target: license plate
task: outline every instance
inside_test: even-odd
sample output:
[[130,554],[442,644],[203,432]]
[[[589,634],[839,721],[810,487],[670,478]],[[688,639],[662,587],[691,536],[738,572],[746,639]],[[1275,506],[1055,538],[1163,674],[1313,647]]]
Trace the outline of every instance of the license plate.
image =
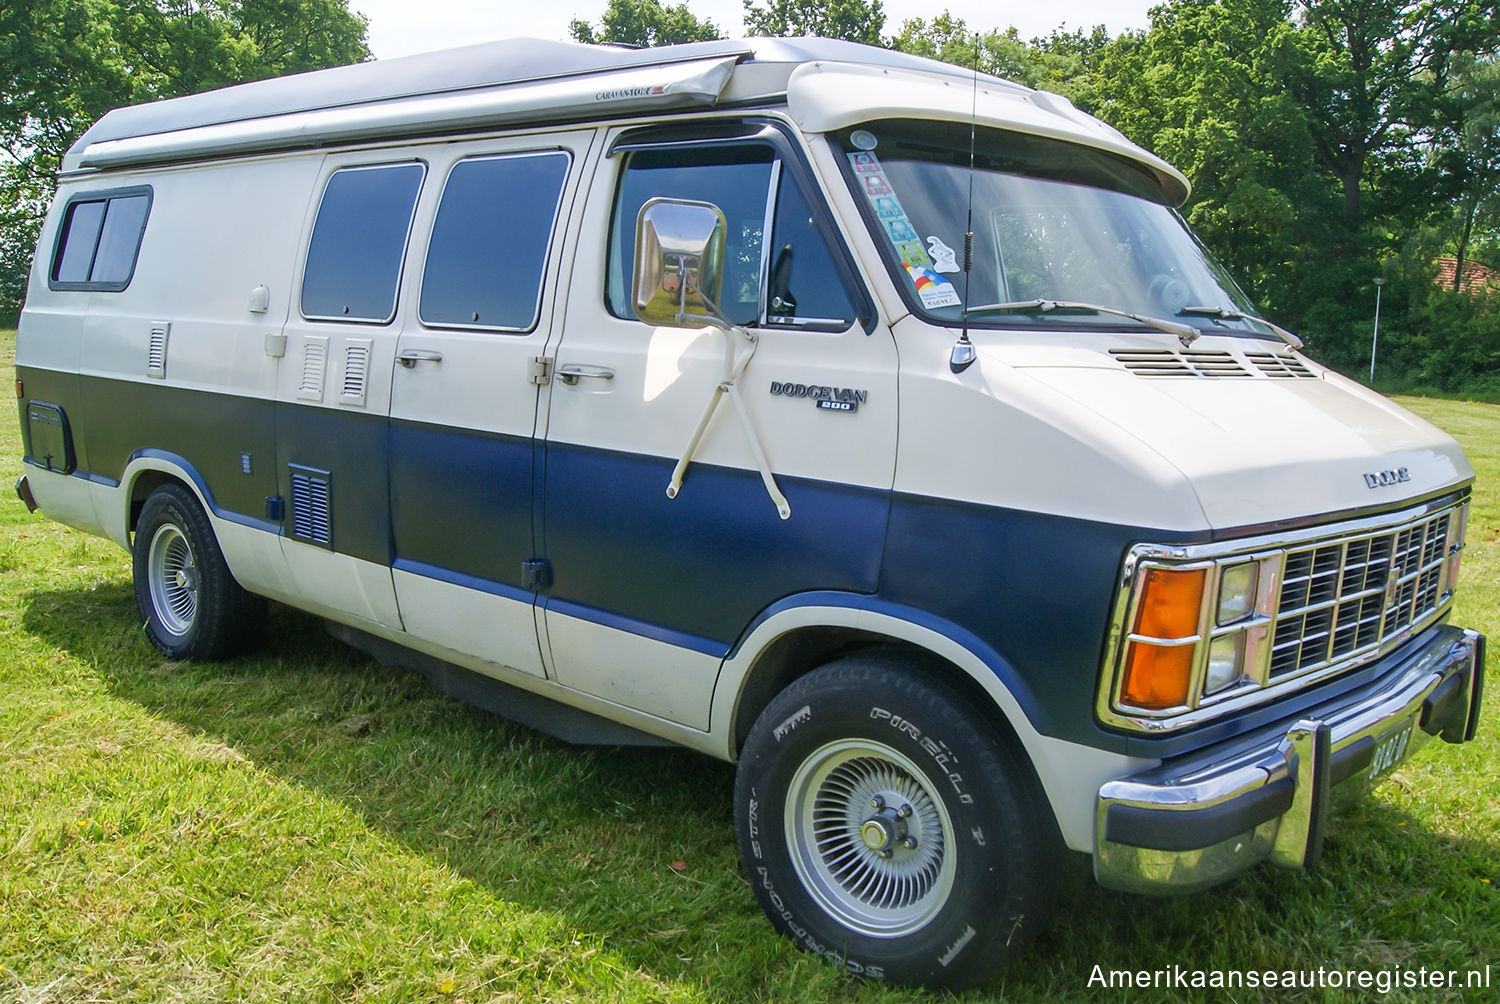
[[1415,719],[1409,719],[1378,740],[1374,749],[1368,777],[1372,781],[1386,774],[1403,761],[1408,748]]

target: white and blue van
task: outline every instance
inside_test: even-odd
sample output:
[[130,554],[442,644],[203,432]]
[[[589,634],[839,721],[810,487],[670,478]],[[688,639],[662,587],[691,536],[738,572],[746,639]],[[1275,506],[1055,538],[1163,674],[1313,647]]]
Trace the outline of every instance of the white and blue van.
[[1044,922],[1057,855],[1085,852],[1105,886],[1147,892],[1201,889],[1263,861],[1299,869],[1318,861],[1335,793],[1357,792],[1405,761],[1430,736],[1461,744],[1475,735],[1485,639],[1450,622],[1473,472],[1454,441],[1427,423],[1300,355],[1296,338],[1263,318],[1181,221],[1185,177],[1061,98],[927,60],[834,41],[749,39],[634,51],[521,39],[275,79],[108,113],[69,151],[32,271],[16,347],[27,504],[129,549],[146,636],[170,658],[222,659],[253,644],[269,599],[311,612],[382,661],[417,666],[442,689],[576,742],[678,744],[738,763],[735,822],[748,880],[775,926],[806,948],[868,978],[961,988],[994,973]]

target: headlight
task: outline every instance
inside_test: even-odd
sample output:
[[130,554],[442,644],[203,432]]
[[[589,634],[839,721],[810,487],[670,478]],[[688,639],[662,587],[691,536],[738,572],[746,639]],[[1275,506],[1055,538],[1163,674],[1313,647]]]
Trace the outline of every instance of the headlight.
[[1218,607],[1216,624],[1220,626],[1228,625],[1251,615],[1256,608],[1259,562],[1245,562],[1224,568],[1220,576]]

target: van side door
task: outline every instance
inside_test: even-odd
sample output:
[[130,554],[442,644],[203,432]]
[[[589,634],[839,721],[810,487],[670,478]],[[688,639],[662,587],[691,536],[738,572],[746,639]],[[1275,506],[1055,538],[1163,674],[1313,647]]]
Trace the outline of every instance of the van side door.
[[299,606],[342,620],[396,630],[401,626],[391,579],[391,536],[388,503],[388,421],[392,372],[402,317],[399,309],[410,233],[429,174],[427,163],[410,152],[377,150],[328,156],[314,196],[277,379],[276,430],[277,471],[288,593]]
[[[789,133],[767,121],[719,121],[710,125],[614,134],[605,148],[581,226],[565,325],[558,343],[546,441],[544,544],[551,574],[544,621],[553,670],[560,683],[653,715],[706,731],[713,684],[724,656],[758,614],[781,599],[813,590],[871,594],[876,588],[895,462],[897,369],[893,339],[876,314],[815,181]],[[725,334],[719,330],[655,327],[634,319],[630,289],[638,213],[654,196],[713,203],[728,221],[721,311],[757,335],[757,351],[737,382],[753,428],[792,512],[783,520],[762,481],[745,429],[727,399],[720,402],[674,499],[667,496],[669,480],[724,373]]]
[[534,438],[538,396],[546,376],[542,359],[559,309],[556,291],[569,273],[562,252],[569,214],[594,132],[576,130],[453,145],[431,154],[432,181],[442,187],[437,209],[414,261],[421,263],[419,285],[397,343],[391,405],[390,502],[394,583],[406,631],[463,657],[543,676],[534,615],[535,585],[528,581],[526,563],[537,556],[534,538]]

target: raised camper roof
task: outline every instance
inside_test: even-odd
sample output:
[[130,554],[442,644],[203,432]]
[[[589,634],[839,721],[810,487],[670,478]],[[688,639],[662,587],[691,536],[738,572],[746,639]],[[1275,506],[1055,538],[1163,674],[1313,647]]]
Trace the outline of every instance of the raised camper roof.
[[816,132],[879,117],[967,119],[972,112],[980,123],[1072,140],[1124,155],[1153,169],[1173,202],[1187,196],[1187,181],[1180,173],[1060,97],[927,58],[839,40],[816,38],[750,38],[635,49],[520,38],[297,74],[110,111],[81,136],[62,161],[64,174],[385,139],[454,133],[529,122],[583,121],[656,110],[785,104],[804,130]]

